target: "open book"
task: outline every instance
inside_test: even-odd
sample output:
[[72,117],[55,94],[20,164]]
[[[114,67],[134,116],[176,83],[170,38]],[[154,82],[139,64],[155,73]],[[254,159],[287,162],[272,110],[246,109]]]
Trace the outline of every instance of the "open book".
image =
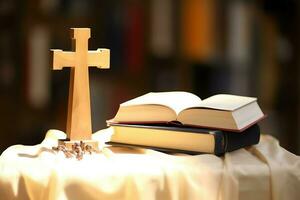
[[244,130],[262,119],[264,115],[259,106],[256,98],[250,97],[222,94],[215,95],[203,100],[191,93],[185,92],[159,92],[155,93],[151,92],[121,104],[115,117],[107,123],[140,124],[163,123],[176,123],[191,126],[219,129],[240,132]]

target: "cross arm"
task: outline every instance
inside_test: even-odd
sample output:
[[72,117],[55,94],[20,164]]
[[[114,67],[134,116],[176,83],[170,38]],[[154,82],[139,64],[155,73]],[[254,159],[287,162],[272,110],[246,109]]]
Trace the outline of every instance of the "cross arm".
[[68,66],[74,66],[75,64],[75,58],[74,60],[75,55],[74,52],[68,52],[60,50],[55,49],[50,51],[52,51],[52,56],[53,58],[51,59],[53,63],[52,64],[54,70],[61,70],[63,67]]
[[88,66],[96,66],[98,68],[109,68],[110,62],[110,50],[108,49],[100,48],[102,49],[98,49],[95,51],[88,51]]

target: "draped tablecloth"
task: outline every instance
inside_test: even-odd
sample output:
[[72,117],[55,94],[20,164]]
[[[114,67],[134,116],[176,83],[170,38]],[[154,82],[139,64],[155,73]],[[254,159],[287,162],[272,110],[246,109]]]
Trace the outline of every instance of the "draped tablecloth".
[[[67,159],[62,152],[53,151],[52,147],[57,145],[57,139],[63,139],[67,136],[63,132],[56,130],[49,130],[42,143],[34,146],[15,145],[10,147],[1,154],[0,161],[0,199],[29,199],[36,200],[57,199],[61,200],[66,199],[114,199],[144,199],[148,200],[159,199],[181,199],[185,200],[192,199],[218,200],[255,199],[291,200],[300,198],[300,158],[281,147],[276,139],[267,135],[262,136],[258,145],[228,153],[221,157],[209,154],[193,155],[195,156],[180,154],[172,155],[148,149],[117,147],[105,147],[102,152],[84,156],[83,161],[75,158]],[[93,134],[93,138],[99,141],[102,147],[112,133],[112,129],[108,128]]]

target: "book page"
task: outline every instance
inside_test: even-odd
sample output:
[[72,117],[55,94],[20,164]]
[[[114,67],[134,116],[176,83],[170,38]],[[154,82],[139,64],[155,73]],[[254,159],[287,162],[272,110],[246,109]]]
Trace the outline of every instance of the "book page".
[[235,95],[223,94],[218,94],[205,99],[197,105],[197,107],[206,108],[216,109],[220,110],[233,111],[246,105],[257,100],[256,98],[252,97],[239,96]]
[[161,105],[166,106],[171,108],[178,114],[180,111],[189,107],[194,107],[200,103],[201,103],[201,99],[197,96],[191,93],[185,92],[178,91],[174,92],[152,92],[128,101],[124,103],[121,104],[121,106],[125,106],[144,105],[150,104]]

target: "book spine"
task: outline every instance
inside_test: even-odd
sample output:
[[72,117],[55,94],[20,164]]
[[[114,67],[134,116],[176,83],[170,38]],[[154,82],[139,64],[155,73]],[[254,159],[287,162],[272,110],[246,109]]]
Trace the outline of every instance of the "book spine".
[[230,152],[238,149],[253,145],[258,143],[260,138],[260,129],[258,125],[256,124],[252,126],[239,134],[231,132],[224,132],[224,145],[225,143],[224,149],[224,153],[226,152]]
[[110,48],[111,52],[114,52],[110,55],[111,57],[111,66],[115,66],[109,70],[120,71],[124,70],[124,60],[125,56],[124,56],[126,48],[125,47],[125,38],[126,40],[125,25],[127,20],[125,18],[126,12],[126,8],[124,5],[125,2],[108,1],[99,5],[104,8],[102,12],[104,14],[99,14],[99,18],[103,18],[104,15],[108,20],[104,20],[103,23],[104,28],[100,30],[104,33],[104,39],[105,43],[104,45]]
[[144,10],[143,3],[139,1],[134,0],[132,1],[127,1],[131,3],[129,3],[126,8],[126,19],[127,21],[125,29],[125,46],[127,47],[125,53],[125,62],[128,66],[129,72],[132,73],[139,73],[142,71],[142,67],[144,64],[144,28]]
[[225,136],[223,131],[216,131],[214,134],[215,139],[215,143],[214,154],[218,156],[220,156],[224,154],[225,152]]
[[150,37],[150,45],[151,51],[154,56],[161,57],[168,57],[173,54],[173,49],[175,49],[174,43],[173,24],[174,8],[174,2],[171,0],[152,0],[151,2],[150,17],[150,28],[151,32]]
[[228,58],[230,66],[231,76],[230,86],[229,86],[232,93],[237,93],[245,95],[249,95],[250,90],[251,86],[250,83],[249,74],[251,71],[250,66],[251,56],[252,56],[250,51],[252,43],[251,39],[253,39],[251,34],[253,31],[253,20],[251,4],[246,1],[230,1],[228,8],[228,50]]
[[38,108],[42,108],[46,106],[50,100],[50,81],[49,58],[48,54],[49,50],[50,36],[46,27],[42,26],[37,26],[30,29],[32,30],[29,39],[29,52],[32,52],[29,56],[28,92],[28,96],[29,102],[33,107]]
[[186,0],[182,1],[181,10],[181,38],[182,42],[181,46],[183,53],[186,58],[190,60],[197,61],[209,60],[215,56],[215,47],[216,35],[215,26],[216,22],[215,18],[216,12],[216,2],[213,0]]

